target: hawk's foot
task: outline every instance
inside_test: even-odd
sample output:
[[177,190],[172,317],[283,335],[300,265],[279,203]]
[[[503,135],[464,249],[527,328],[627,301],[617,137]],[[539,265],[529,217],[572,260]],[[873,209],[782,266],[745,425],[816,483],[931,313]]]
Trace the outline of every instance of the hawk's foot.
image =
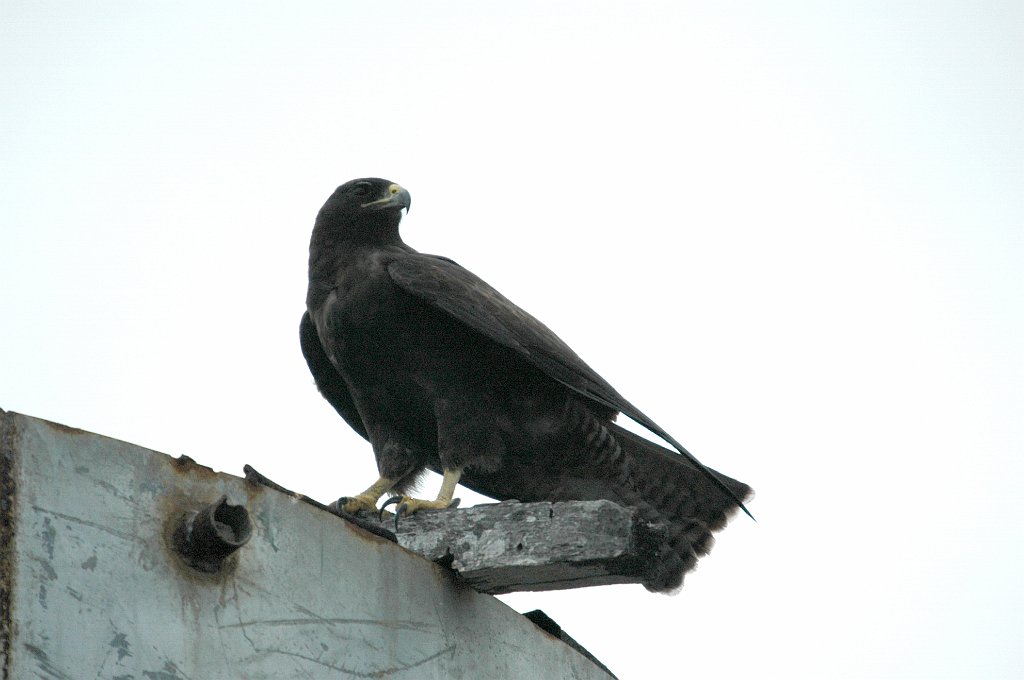
[[444,468],[442,485],[436,499],[432,501],[412,498],[405,496],[395,496],[387,500],[380,508],[380,517],[382,518],[385,508],[392,504],[397,504],[395,515],[395,527],[397,531],[399,518],[403,516],[409,516],[421,510],[431,509],[435,510],[458,507],[459,499],[453,499],[455,488],[461,476],[461,468]]
[[395,512],[395,526],[397,530],[399,518],[403,516],[409,516],[421,510],[436,510],[454,508],[458,507],[461,499],[440,498],[433,500],[418,499],[405,496],[395,496],[386,500],[379,510],[379,516],[382,520],[386,508],[393,504],[397,505]]
[[394,480],[385,477],[381,477],[363,492],[354,497],[342,497],[335,501],[332,505],[346,513],[352,514],[356,514],[360,511],[376,512],[376,503],[383,494],[394,485]]
[[361,494],[353,497],[342,497],[337,500],[335,504],[341,511],[351,514],[356,514],[361,511],[376,512],[376,501],[378,497],[374,497]]

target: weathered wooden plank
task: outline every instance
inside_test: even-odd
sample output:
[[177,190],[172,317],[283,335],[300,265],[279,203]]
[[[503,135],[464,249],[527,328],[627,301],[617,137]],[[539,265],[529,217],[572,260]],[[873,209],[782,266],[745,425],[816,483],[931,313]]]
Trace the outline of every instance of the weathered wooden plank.
[[482,592],[497,594],[519,591],[539,591],[623,583],[639,583],[648,567],[656,557],[655,550],[666,530],[664,526],[648,524],[639,518],[635,509],[621,506],[606,500],[591,501],[520,503],[515,501],[481,505],[469,508],[422,512],[401,519],[394,530],[400,545],[457,571],[465,582]]

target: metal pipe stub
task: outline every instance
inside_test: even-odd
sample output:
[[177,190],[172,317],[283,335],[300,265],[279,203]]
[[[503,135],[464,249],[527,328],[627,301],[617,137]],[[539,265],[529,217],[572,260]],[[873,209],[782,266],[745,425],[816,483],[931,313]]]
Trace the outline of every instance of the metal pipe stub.
[[175,550],[191,568],[210,574],[219,571],[228,557],[249,541],[252,531],[252,524],[245,506],[228,504],[226,495],[196,512],[186,514],[175,530],[173,540]]

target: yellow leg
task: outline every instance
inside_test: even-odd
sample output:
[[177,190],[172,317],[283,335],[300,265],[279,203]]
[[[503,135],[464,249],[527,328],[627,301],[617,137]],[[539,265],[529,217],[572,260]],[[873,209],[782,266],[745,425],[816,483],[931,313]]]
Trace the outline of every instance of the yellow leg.
[[434,503],[442,503],[441,507],[447,508],[452,502],[456,486],[461,477],[462,469],[445,469],[443,472],[443,481],[437,497]]
[[437,496],[434,501],[405,497],[389,499],[382,508],[393,502],[397,502],[396,516],[407,516],[424,509],[444,509],[457,506],[458,500],[453,500],[454,491],[461,476],[462,468],[457,469],[444,469],[442,485]]
[[360,510],[366,510],[372,512],[376,512],[376,502],[395,484],[396,480],[380,477],[377,481],[372,484],[368,489],[356,496],[345,498],[343,502],[339,504],[342,510],[349,513],[355,513]]

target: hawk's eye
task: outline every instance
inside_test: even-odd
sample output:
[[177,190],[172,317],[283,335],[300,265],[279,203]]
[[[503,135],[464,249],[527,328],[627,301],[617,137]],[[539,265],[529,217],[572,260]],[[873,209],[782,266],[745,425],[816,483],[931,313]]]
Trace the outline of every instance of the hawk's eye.
[[370,194],[371,190],[371,187],[369,183],[359,183],[354,187],[353,193],[357,196],[364,197]]

